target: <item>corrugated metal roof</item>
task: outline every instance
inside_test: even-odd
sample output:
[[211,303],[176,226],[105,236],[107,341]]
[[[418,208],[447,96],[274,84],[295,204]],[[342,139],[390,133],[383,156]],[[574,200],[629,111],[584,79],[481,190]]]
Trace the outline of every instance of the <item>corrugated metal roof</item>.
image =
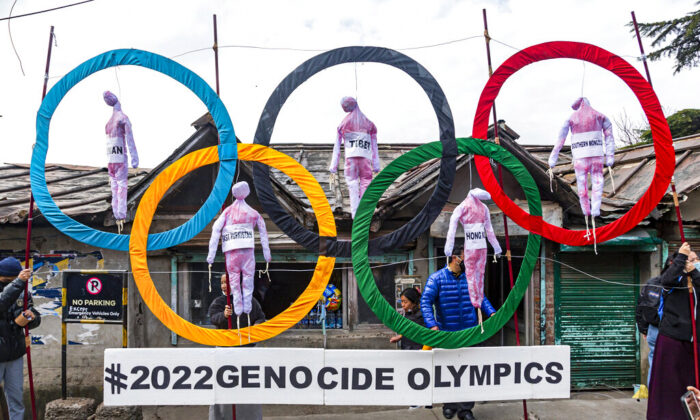
[[[107,169],[87,166],[46,164],[46,178],[48,187],[53,199],[65,214],[71,216],[100,213],[110,209],[111,191]],[[29,208],[30,195],[29,164],[6,164],[0,167],[0,224],[11,223],[22,223],[26,220]],[[129,186],[134,185],[150,171],[147,169],[129,169]],[[35,214],[39,213],[35,205]]]
[[[630,148],[618,150],[615,156],[615,164],[613,168],[615,191],[613,192],[612,184],[607,169],[605,171],[605,179],[604,190],[601,208],[603,215],[609,218],[617,218],[637,202],[647,190],[653,178],[656,161],[653,145],[649,144]],[[676,155],[675,181],[678,194],[681,201],[700,186],[700,179],[697,175],[700,170],[700,134],[674,139]],[[570,147],[565,145],[560,154],[559,163],[554,169],[554,173],[575,192],[577,187],[571,158]],[[553,146],[525,145],[524,148],[545,167]],[[670,189],[658,208],[663,212],[671,209],[673,205]]]

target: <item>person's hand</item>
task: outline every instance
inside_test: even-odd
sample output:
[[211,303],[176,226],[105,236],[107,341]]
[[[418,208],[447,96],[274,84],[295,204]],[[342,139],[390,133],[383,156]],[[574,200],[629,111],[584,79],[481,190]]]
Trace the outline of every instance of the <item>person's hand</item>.
[[18,278],[25,282],[29,280],[30,279],[32,274],[32,270],[30,269],[24,269],[19,273]]
[[605,165],[608,167],[610,167],[614,165],[614,155],[607,155]]
[[690,245],[686,242],[684,242],[680,248],[678,252],[680,253],[678,254],[683,254],[687,256],[689,256],[692,250],[691,249]]
[[430,328],[431,330],[438,331],[439,329],[439,327],[438,326],[434,326]]
[[700,399],[700,390],[692,386],[688,386],[687,389],[688,391],[692,391],[697,399]]
[[23,312],[20,315],[15,318],[15,322],[18,326],[23,327],[27,325],[30,321],[34,319],[34,315],[31,310],[27,310]]
[[224,314],[225,318],[228,318],[232,316],[232,310],[230,305],[226,305],[225,308]]
[[402,336],[399,335],[391,337],[389,341],[391,342],[389,343],[395,343],[399,341],[400,341],[401,337]]

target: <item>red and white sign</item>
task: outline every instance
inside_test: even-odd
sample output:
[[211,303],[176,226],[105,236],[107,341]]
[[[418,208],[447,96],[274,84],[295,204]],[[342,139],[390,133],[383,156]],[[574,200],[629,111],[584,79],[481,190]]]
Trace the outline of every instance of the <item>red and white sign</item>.
[[102,289],[102,283],[100,279],[96,277],[91,277],[86,283],[86,289],[90,294],[94,295],[99,294]]

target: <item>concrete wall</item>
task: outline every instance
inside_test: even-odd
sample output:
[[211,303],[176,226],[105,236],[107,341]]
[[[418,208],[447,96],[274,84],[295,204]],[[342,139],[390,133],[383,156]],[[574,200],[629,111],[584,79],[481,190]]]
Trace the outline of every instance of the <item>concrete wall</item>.
[[[34,226],[32,234],[31,248],[41,254],[62,254],[56,257],[34,259],[34,265],[44,263],[36,270],[32,283],[32,295],[35,305],[42,317],[41,325],[32,331],[32,358],[34,382],[38,400],[37,407],[41,412],[47,401],[60,397],[61,357],[61,280],[60,271],[66,269],[129,269],[127,254],[123,252],[97,249],[71,239],[50,226]],[[119,325],[67,324],[68,347],[67,352],[67,379],[69,396],[85,396],[102,400],[102,388],[103,351],[107,348],[122,346],[122,329]],[[0,250],[16,252],[23,260],[26,226],[2,226],[2,236],[0,240]],[[28,384],[25,383],[25,398],[28,402]]]

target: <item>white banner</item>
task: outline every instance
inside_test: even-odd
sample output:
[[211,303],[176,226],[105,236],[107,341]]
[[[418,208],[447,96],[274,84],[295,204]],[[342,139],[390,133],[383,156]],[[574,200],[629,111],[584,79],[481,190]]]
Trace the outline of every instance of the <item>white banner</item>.
[[568,346],[533,346],[529,347],[478,347],[453,350],[413,351],[378,350],[332,350],[297,348],[241,348],[105,349],[104,372],[104,405],[210,405],[216,403],[235,403],[330,405],[425,405],[443,402],[563,398],[570,397],[570,351]]

